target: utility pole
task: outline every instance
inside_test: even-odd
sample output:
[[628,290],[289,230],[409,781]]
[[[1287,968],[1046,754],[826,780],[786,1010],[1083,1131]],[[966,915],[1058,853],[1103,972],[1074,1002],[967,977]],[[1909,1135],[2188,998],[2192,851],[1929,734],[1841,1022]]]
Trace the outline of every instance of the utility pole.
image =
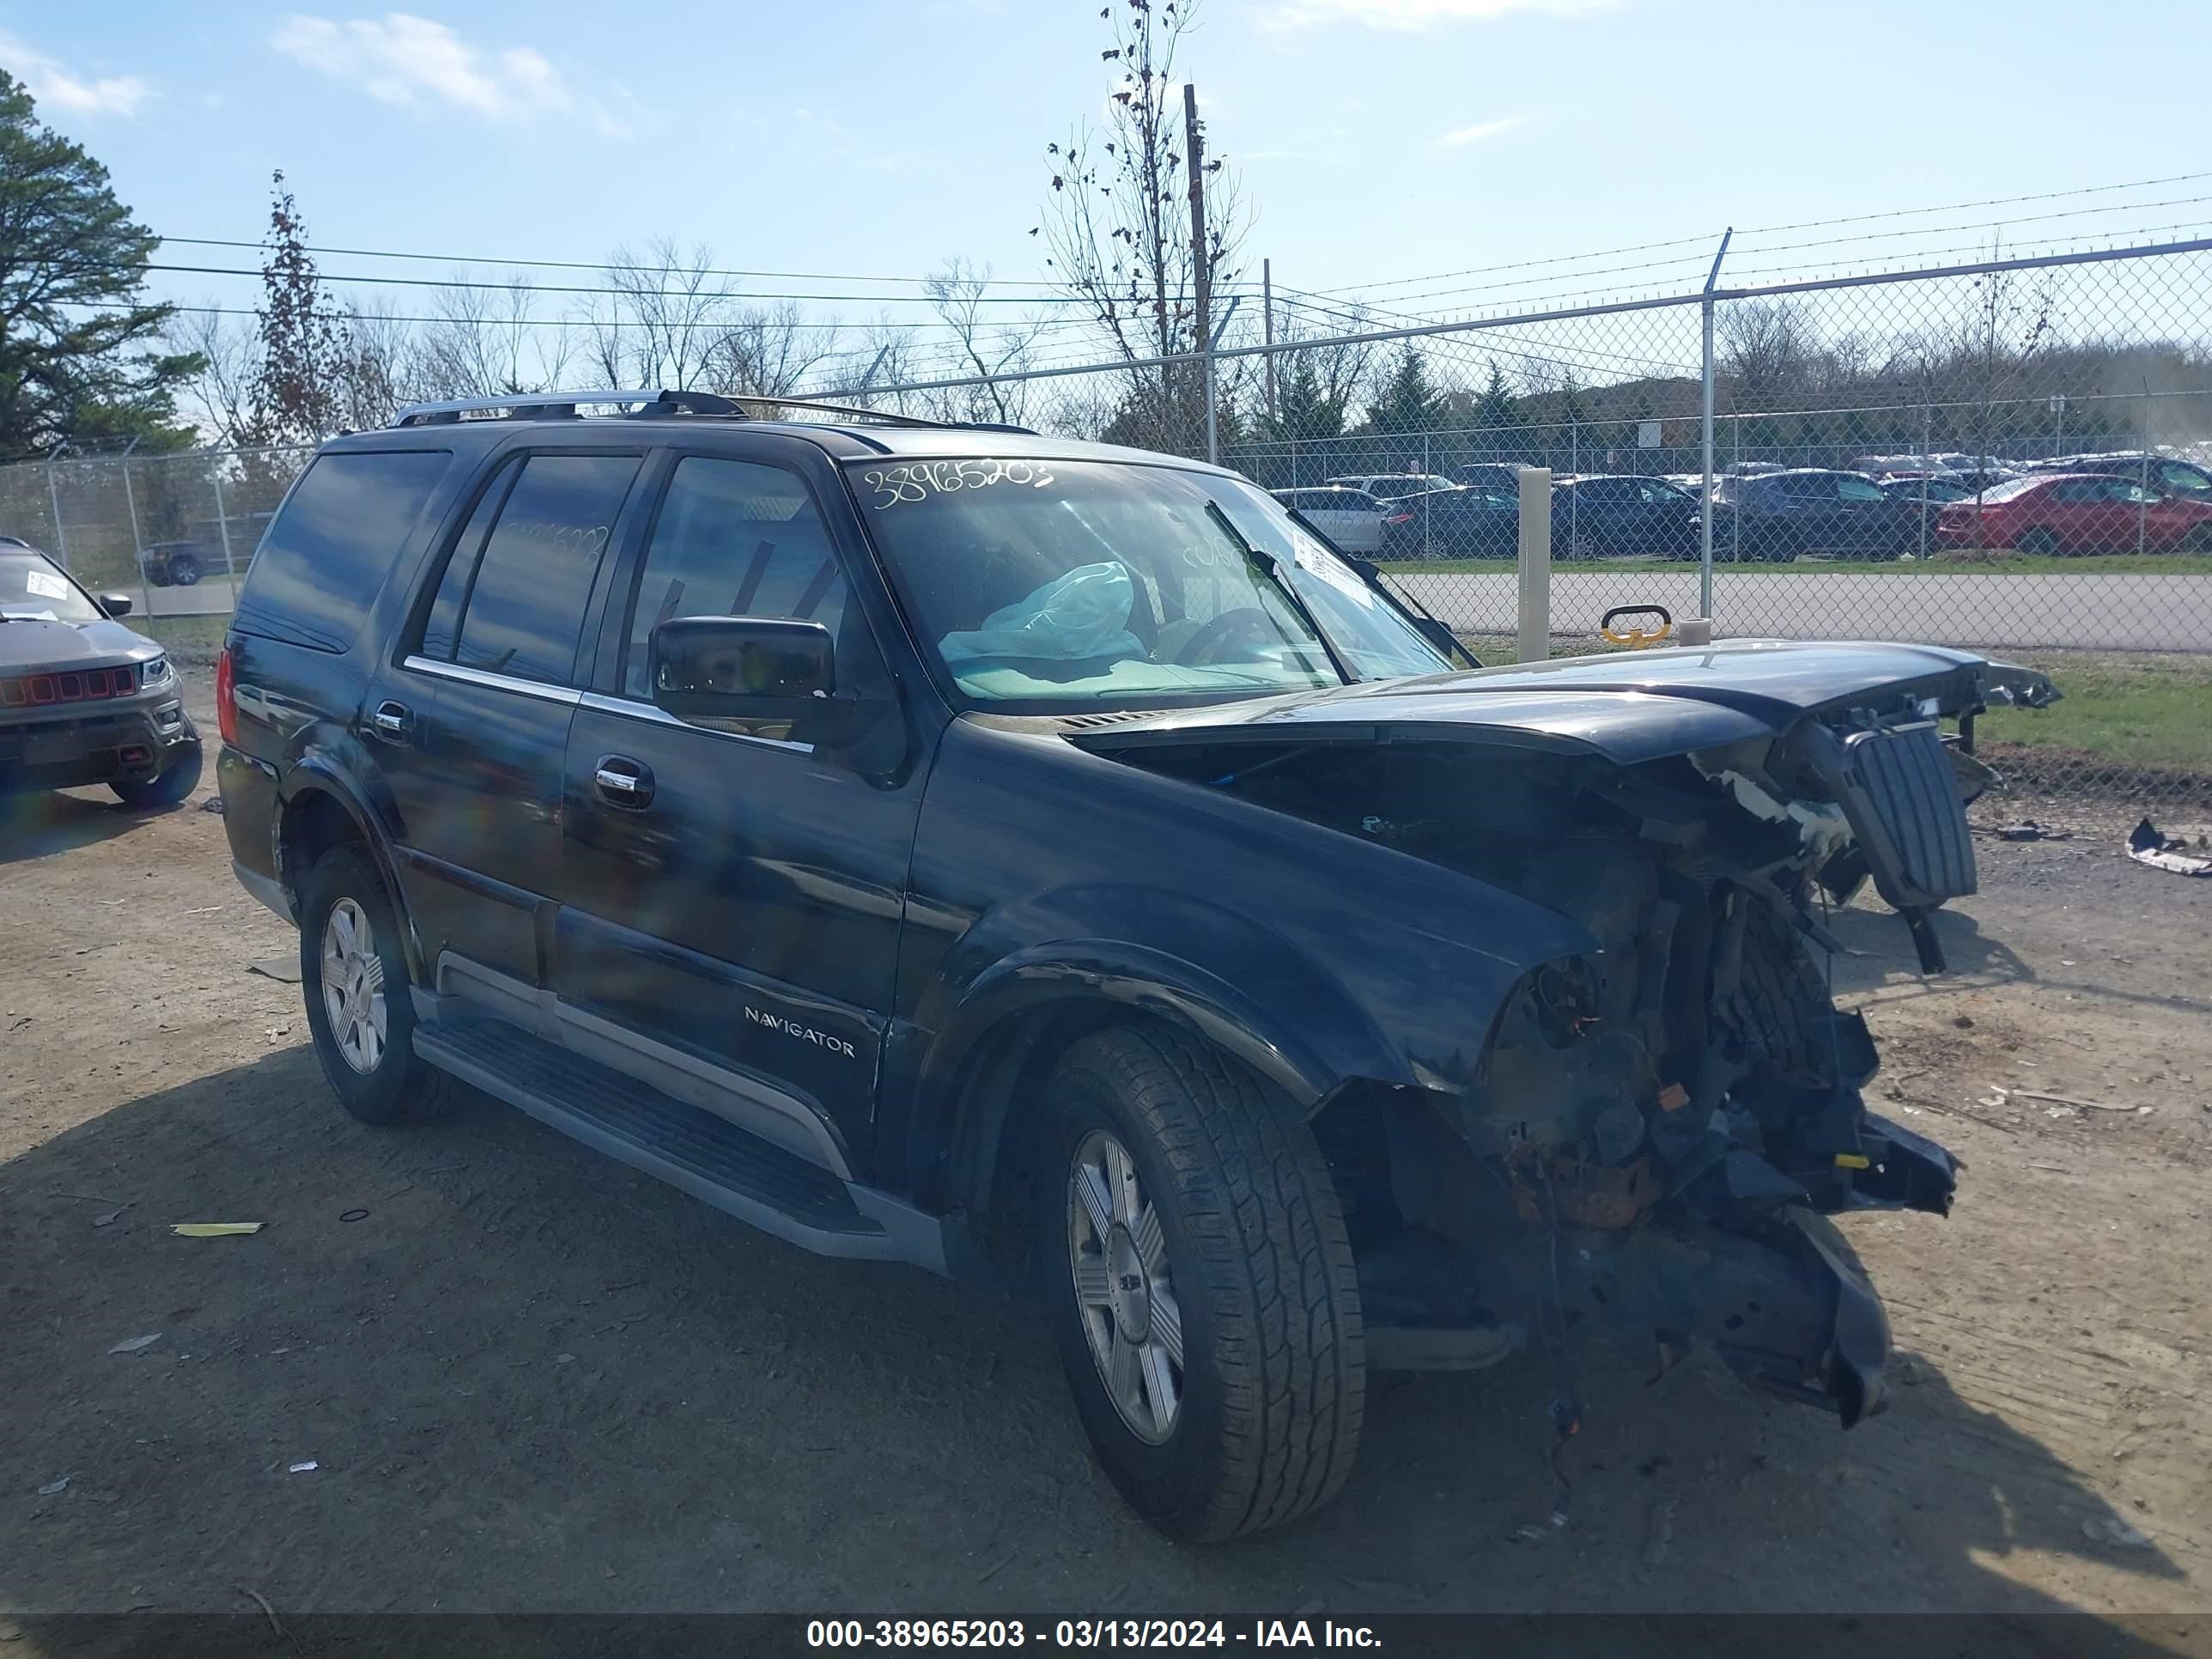
[[[1263,342],[1268,348],[1273,347],[1271,261],[1262,258],[1263,311]],[[1270,349],[1263,355],[1266,410],[1271,426],[1276,418],[1276,369],[1273,352]]]
[[1210,313],[1210,272],[1206,237],[1206,218],[1204,206],[1202,143],[1196,108],[1194,86],[1187,81],[1183,88],[1184,110],[1195,308],[1195,344],[1206,355],[1203,380],[1208,388],[1209,404],[1206,413],[1210,422],[1214,413],[1209,403],[1212,354]]

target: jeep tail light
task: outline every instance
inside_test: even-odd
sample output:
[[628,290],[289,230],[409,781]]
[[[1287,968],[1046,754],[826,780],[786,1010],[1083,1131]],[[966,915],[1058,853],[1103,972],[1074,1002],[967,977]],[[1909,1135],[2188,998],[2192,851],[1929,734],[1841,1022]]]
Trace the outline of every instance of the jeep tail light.
[[234,696],[234,668],[230,649],[226,646],[217,657],[215,681],[215,697],[220,736],[225,744],[235,744],[238,739],[236,705]]

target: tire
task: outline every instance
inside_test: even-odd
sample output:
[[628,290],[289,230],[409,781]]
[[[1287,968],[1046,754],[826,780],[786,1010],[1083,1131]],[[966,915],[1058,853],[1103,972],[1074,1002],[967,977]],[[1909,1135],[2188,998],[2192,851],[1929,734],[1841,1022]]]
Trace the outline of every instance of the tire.
[[193,741],[166,769],[152,778],[141,781],[113,781],[108,786],[124,805],[138,809],[173,807],[187,799],[198,786],[203,774],[204,755],[202,744]]
[[1600,549],[1595,535],[1590,532],[1577,531],[1569,538],[1567,548],[1568,560],[1577,562],[1595,562],[1600,556]]
[[2035,526],[2026,532],[2017,539],[2016,550],[2026,554],[2045,555],[2056,554],[2061,550],[2059,542],[2054,532],[2048,526]]
[[[326,851],[309,872],[301,889],[300,960],[306,1012],[317,1054],[331,1086],[349,1114],[365,1124],[390,1125],[446,1116],[459,1106],[465,1085],[416,1057],[411,1041],[416,1024],[407,969],[394,908],[377,870],[358,843],[345,843]],[[359,945],[365,923],[366,950],[331,951],[334,966],[374,961],[361,969],[365,980],[337,988],[325,982],[325,951],[343,933]],[[334,988],[341,1002],[362,992],[361,1019],[348,1018],[343,1042],[329,1003]],[[362,1024],[377,1033],[373,1047],[361,1036]],[[332,915],[343,912],[346,927],[334,930]]]
[[149,567],[145,573],[148,580],[155,587],[166,587],[171,585],[171,578],[166,566]]
[[2191,529],[2183,539],[2182,547],[2185,551],[2197,554],[2212,554],[2212,522],[2200,524]]
[[192,586],[202,579],[203,568],[197,556],[188,554],[173,556],[168,563],[170,580],[178,586]]
[[[1105,1471],[1137,1512],[1167,1535],[1188,1541],[1214,1541],[1284,1524],[1322,1504],[1341,1487],[1355,1458],[1364,1414],[1365,1370],[1358,1285],[1341,1210],[1317,1143],[1280,1097],[1222,1055],[1162,1027],[1111,1028],[1072,1047],[1053,1077],[1036,1191],[1048,1310],[1079,1417]],[[1122,1394],[1133,1406],[1119,1405],[1108,1373],[1125,1352]],[[1161,1337],[1160,1308],[1177,1310],[1172,1344]]]

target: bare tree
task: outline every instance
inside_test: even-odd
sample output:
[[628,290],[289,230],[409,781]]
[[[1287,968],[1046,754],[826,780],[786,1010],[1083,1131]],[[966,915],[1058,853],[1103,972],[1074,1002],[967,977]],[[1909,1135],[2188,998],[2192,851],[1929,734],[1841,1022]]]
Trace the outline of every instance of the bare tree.
[[[1048,144],[1048,192],[1036,234],[1044,240],[1047,268],[1068,292],[1085,301],[1111,345],[1127,362],[1188,353],[1198,348],[1196,284],[1201,264],[1215,289],[1231,282],[1247,221],[1237,181],[1218,157],[1203,162],[1204,222],[1194,241],[1178,62],[1198,9],[1196,0],[1127,0],[1102,10],[1112,41],[1101,58],[1121,68],[1102,131],[1080,124],[1066,142]],[[1121,427],[1158,443],[1189,442],[1204,409],[1198,374],[1149,372],[1134,374]]]
[[991,278],[988,266],[977,270],[957,256],[925,279],[924,288],[938,316],[951,335],[951,349],[964,372],[972,371],[983,383],[957,393],[963,407],[949,418],[1017,423],[1023,419],[1028,382],[995,378],[1026,368],[1030,349],[1047,325],[1042,319],[1026,318],[1000,324],[987,324],[982,318],[984,291]]
[[624,246],[616,248],[604,270],[607,291],[591,299],[578,316],[586,333],[585,354],[609,386],[638,386],[676,389],[704,389],[711,377],[736,290],[714,274],[713,250],[698,244],[686,256],[672,238],[656,238],[641,258]]
[[197,423],[207,435],[227,447],[246,447],[258,441],[253,415],[253,389],[260,362],[260,346],[256,331],[241,319],[225,315],[211,304],[195,312],[178,312],[171,320],[167,337],[176,352],[198,356],[202,365],[189,382],[188,398]]
[[1721,367],[1734,382],[1738,402],[1777,406],[1776,400],[1802,389],[1808,378],[1815,347],[1811,327],[1801,307],[1790,300],[1746,300],[1723,307],[1718,321]]
[[772,307],[751,306],[726,309],[710,348],[703,385],[729,395],[774,396],[793,393],[814,368],[836,354],[839,331],[836,319],[809,319],[794,301],[782,301]]
[[416,343],[409,389],[412,395],[432,398],[484,398],[541,392],[558,386],[570,353],[569,330],[541,324],[536,317],[537,292],[526,278],[512,273],[504,286],[495,289],[456,286],[434,290],[430,302],[436,319],[422,325]]

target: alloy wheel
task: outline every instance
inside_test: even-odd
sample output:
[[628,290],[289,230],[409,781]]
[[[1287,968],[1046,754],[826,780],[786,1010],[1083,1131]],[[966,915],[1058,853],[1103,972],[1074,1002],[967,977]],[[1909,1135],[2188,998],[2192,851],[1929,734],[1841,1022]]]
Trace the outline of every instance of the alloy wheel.
[[320,969],[321,989],[332,1039],[349,1068],[364,1076],[377,1070],[387,1040],[383,961],[377,951],[372,927],[362,907],[351,897],[340,897],[331,907],[323,929]]
[[1145,1194],[1133,1161],[1123,1145],[1110,1133],[1095,1129],[1083,1137],[1069,1172],[1067,1212],[1072,1280],[1085,1335],[1109,1397],[1130,1431],[1149,1444],[1160,1444],[1171,1436],[1180,1416],[1183,1382],[1182,1328],[1158,1211]]

